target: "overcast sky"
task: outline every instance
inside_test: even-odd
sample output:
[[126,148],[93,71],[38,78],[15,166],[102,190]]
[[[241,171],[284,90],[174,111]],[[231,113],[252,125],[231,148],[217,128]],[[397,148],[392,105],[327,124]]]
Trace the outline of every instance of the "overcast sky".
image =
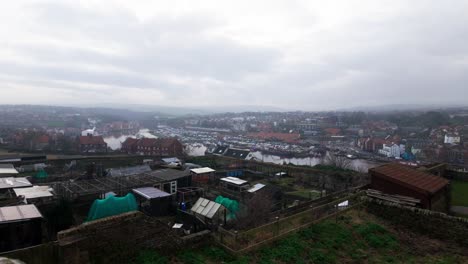
[[468,104],[468,1],[392,0],[292,1],[259,0],[251,1],[154,1],[103,1],[31,1],[3,1],[0,5],[0,103],[55,104],[148,104],[172,106],[214,106],[255,105],[278,106],[291,109],[314,110],[396,104]]

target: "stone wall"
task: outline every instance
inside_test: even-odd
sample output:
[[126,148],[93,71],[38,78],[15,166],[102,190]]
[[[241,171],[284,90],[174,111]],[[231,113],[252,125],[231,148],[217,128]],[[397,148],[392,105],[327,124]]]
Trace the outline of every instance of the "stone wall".
[[457,217],[453,217],[446,214],[418,208],[403,206],[396,204],[367,198],[366,206],[368,212],[387,220],[396,225],[403,226],[422,234],[436,238],[455,242],[463,246],[468,246],[468,219]]
[[445,175],[446,178],[453,180],[468,181],[468,172],[461,172],[452,170],[448,170]]
[[181,248],[182,242],[169,226],[159,221],[146,216],[140,212],[132,212],[106,218],[86,223],[81,225],[58,233],[58,242],[62,249],[63,255],[64,263],[125,263],[129,262],[131,256],[140,250],[146,248],[158,249],[163,251]]

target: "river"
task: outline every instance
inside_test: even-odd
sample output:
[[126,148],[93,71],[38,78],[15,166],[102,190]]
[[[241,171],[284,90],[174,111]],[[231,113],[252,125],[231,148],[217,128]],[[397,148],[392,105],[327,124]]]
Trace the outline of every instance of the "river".
[[[272,163],[277,164],[292,164],[297,165],[314,166],[319,164],[323,164],[323,159],[314,157],[294,158],[283,158],[279,156],[273,155],[263,154],[259,151],[251,153],[252,157],[260,161]],[[381,165],[381,163],[379,163],[362,159],[350,159],[350,165],[351,169],[359,171],[366,171],[371,168]]]

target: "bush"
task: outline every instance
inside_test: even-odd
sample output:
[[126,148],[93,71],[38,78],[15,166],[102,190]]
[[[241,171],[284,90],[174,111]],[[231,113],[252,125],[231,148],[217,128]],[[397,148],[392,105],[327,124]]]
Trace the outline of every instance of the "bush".
[[180,253],[179,258],[183,263],[188,264],[204,264],[205,262],[203,258],[199,255],[190,250],[188,251],[184,251],[181,255]]
[[208,247],[204,249],[202,253],[209,258],[218,261],[216,262],[221,262],[221,261],[225,262],[232,261],[234,260],[233,256],[232,256],[227,253],[223,249],[216,247]]
[[166,258],[168,257],[160,256],[157,252],[150,250],[144,250],[140,252],[136,259],[134,263],[137,264],[164,264],[169,263],[169,260]]
[[336,262],[336,258],[334,255],[319,249],[314,249],[309,252],[310,261],[311,259],[313,263],[334,263]]
[[396,238],[387,230],[381,226],[377,224],[373,223],[367,223],[365,224],[356,226],[356,232],[362,236],[371,247],[376,248],[382,248],[386,247],[393,248],[398,245]]
[[265,248],[261,251],[259,255],[263,257],[261,263],[273,263],[273,260],[280,260],[286,262],[293,261],[297,261],[301,259],[306,247],[306,243],[300,239],[300,235],[294,234],[280,241],[273,248]]

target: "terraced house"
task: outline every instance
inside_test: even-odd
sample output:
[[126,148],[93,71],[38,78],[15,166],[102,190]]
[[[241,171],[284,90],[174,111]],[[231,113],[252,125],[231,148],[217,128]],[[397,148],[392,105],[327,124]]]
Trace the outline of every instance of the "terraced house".
[[131,154],[149,155],[168,156],[181,156],[183,153],[183,146],[180,141],[175,138],[160,138],[156,139],[152,138],[143,138],[139,139],[131,138],[127,138],[122,144],[122,151]]

